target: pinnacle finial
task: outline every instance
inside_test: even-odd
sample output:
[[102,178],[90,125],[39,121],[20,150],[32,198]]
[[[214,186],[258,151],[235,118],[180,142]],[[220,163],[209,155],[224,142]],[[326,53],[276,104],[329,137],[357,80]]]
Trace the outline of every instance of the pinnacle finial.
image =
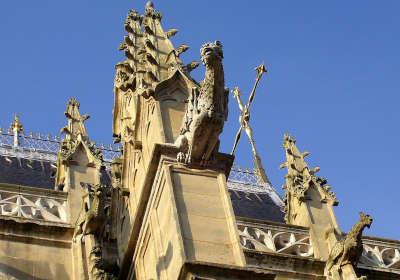
[[160,13],[155,10],[154,3],[152,1],[148,1],[146,4],[145,9],[145,16],[152,17],[150,18],[161,20],[162,17]]
[[151,1],[147,1],[146,6],[146,8],[154,8],[154,3]]
[[86,130],[84,124],[84,123],[89,117],[89,115],[85,114],[86,115],[81,115],[79,111],[80,103],[73,97],[71,97],[68,102],[65,114],[66,117],[68,121],[68,125],[61,129],[61,132],[67,134],[67,138],[73,138],[79,136],[77,135],[81,135],[81,137],[86,138],[87,136]]
[[16,114],[15,113],[13,122],[11,123],[10,130],[13,134],[14,135],[13,144],[14,147],[18,147],[19,145],[19,134],[23,131],[23,127],[22,123],[21,123],[18,115]]
[[18,114],[15,114],[14,117],[14,119],[12,123],[10,128],[14,131],[15,128],[18,132],[22,132],[23,131],[23,127],[19,117]]

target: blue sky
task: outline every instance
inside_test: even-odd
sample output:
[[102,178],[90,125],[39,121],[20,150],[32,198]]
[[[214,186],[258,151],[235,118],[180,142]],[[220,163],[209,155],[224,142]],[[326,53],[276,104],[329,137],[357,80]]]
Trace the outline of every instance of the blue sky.
[[[240,86],[246,98],[254,80],[253,68],[263,61],[270,70],[259,88],[253,108],[251,123],[255,131],[256,142],[270,178],[280,193],[285,171],[277,168],[285,158],[281,144],[283,135],[286,131],[295,136],[300,149],[310,151],[309,164],[321,166],[320,175],[326,177],[341,202],[336,211],[342,230],[348,230],[357,219],[360,209],[374,216],[374,224],[365,234],[400,239],[400,225],[398,216],[400,159],[398,144],[400,139],[399,112],[400,70],[399,1],[267,1],[263,0],[245,1],[188,1],[156,1],[156,6],[163,14],[164,28],[179,28],[179,33],[173,39],[175,46],[185,42],[192,47],[182,58],[187,62],[199,58],[199,47],[206,41],[219,39],[224,43],[226,82],[228,87]],[[116,50],[124,35],[123,22],[129,7],[143,11],[145,1],[89,1],[85,0],[51,1],[43,0],[35,1],[22,0],[18,1],[0,1],[0,90],[1,98],[0,125],[7,128],[15,112],[19,113],[27,131],[57,134],[65,121],[63,113],[67,99],[74,95],[81,101],[81,112],[90,113],[92,117],[87,123],[91,139],[107,143],[111,142],[111,118],[113,95],[114,64],[124,57]],[[231,97],[229,118],[222,136],[222,151],[229,152],[238,126],[238,106]],[[247,140],[243,137],[237,155],[237,163],[251,167],[252,159]],[[193,74],[198,79],[202,79],[204,68],[198,68]]]

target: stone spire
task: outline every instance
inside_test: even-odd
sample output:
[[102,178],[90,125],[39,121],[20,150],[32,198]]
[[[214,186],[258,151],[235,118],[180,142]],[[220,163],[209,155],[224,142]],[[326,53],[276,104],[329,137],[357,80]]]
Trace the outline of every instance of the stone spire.
[[124,51],[127,60],[122,63],[127,77],[133,90],[140,90],[139,94],[149,95],[153,92],[156,85],[170,76],[174,69],[178,68],[185,69],[179,57],[183,53],[190,48],[186,45],[182,45],[175,49],[169,38],[177,33],[177,29],[171,29],[165,32],[161,24],[162,15],[155,8],[153,3],[150,1],[146,3],[144,15],[139,15],[136,10],[129,10],[125,23],[125,29],[128,34],[124,37],[124,41],[120,45],[119,49]]
[[11,123],[10,130],[13,134],[13,147],[18,147],[19,145],[19,136],[20,134],[23,130],[23,126],[17,114],[15,114],[13,122]]
[[[288,172],[285,178],[285,183],[283,187],[285,191],[285,210],[286,214],[285,219],[287,223],[295,223],[297,213],[295,207],[308,200],[312,200],[317,198],[324,203],[329,202],[333,205],[337,205],[338,203],[336,199],[335,194],[331,191],[326,179],[316,176],[316,173],[321,169],[317,167],[310,169],[304,159],[309,155],[309,152],[300,152],[296,145],[296,140],[291,136],[285,133],[283,145],[286,156],[286,161],[279,168],[287,168]],[[314,195],[312,195],[308,192],[312,189],[318,192]]]
[[177,33],[177,29],[164,30],[161,24],[162,15],[155,8],[153,3],[150,1],[146,3],[144,14],[140,15],[136,10],[130,10],[126,18],[124,26],[127,33],[119,47],[119,50],[123,51],[126,57],[125,60],[116,64],[116,70],[114,86],[113,136],[115,142],[132,142],[135,137],[136,129],[135,130],[138,97],[140,96],[147,100],[154,95],[156,88],[164,82],[169,81],[174,78],[176,73],[179,72],[183,80],[188,83],[190,88],[196,87],[197,85],[188,74],[200,64],[194,61],[185,66],[179,57],[190,48],[184,44],[175,48],[169,39]]

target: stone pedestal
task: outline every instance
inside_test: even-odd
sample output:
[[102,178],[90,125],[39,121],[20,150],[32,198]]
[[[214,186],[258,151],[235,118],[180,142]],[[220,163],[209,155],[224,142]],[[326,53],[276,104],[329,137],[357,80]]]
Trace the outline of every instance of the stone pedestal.
[[177,152],[176,148],[170,145],[157,145],[153,151],[152,162],[158,168],[148,168],[149,173],[153,170],[154,174],[147,174],[149,185],[144,185],[135,219],[133,228],[140,228],[136,235],[133,230],[130,243],[134,247],[132,261],[131,274],[127,279],[172,279],[185,279],[185,264],[191,263],[191,267],[201,264],[206,264],[210,266],[223,266],[224,272],[246,266],[237,231],[236,222],[226,184],[226,172],[232,163],[232,158],[227,155],[219,154],[216,165],[205,168],[182,165],[175,161]]

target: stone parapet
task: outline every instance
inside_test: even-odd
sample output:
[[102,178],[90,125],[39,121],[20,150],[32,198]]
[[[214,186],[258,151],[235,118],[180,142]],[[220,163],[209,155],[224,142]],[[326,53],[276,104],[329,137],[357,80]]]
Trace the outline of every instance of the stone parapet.
[[238,225],[238,231],[242,247],[246,249],[254,250],[264,252],[275,252],[277,253],[293,255],[305,257],[314,257],[313,248],[310,239],[309,232],[307,228],[289,226],[285,224],[271,223],[261,223],[242,220],[238,220],[237,227]]
[[359,268],[378,270],[390,271],[392,273],[400,274],[400,241],[394,240],[388,240],[371,237],[364,237],[362,241],[363,241],[363,252],[358,265]]
[[0,185],[0,218],[3,216],[27,219],[28,220],[42,221],[60,223],[67,223],[68,219],[66,206],[67,200],[67,194],[59,191],[11,185]]

